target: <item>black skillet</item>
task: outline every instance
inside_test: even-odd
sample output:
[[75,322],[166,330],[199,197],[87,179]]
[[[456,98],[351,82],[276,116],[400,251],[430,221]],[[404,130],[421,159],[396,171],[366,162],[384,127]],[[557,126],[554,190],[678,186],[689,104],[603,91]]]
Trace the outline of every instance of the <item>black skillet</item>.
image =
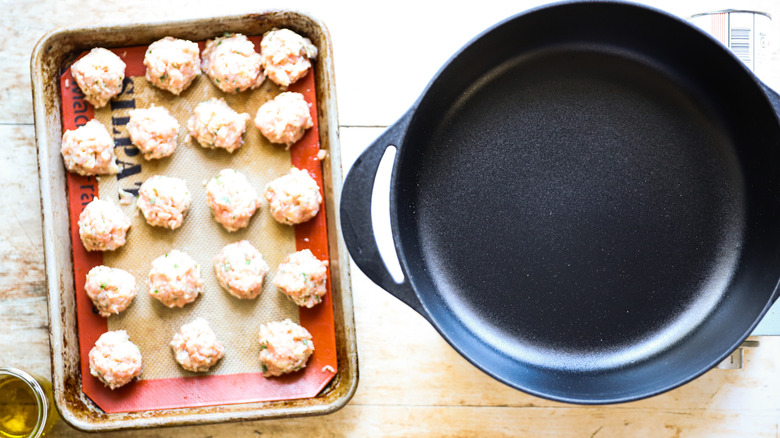
[[[422,314],[468,360],[498,380],[528,393],[555,400],[585,404],[625,402],[661,393],[697,377],[721,361],[745,339],[775,299],[780,267],[780,98],[761,83],[727,49],[689,24],[665,13],[632,4],[584,1],[543,7],[506,20],[479,36],[448,61],[410,110],[361,155],[346,178],[341,199],[341,222],[344,238],[355,262],[372,280]],[[398,147],[390,188],[392,234],[406,280],[397,285],[388,274],[376,248],[369,210],[375,171],[388,144]]]

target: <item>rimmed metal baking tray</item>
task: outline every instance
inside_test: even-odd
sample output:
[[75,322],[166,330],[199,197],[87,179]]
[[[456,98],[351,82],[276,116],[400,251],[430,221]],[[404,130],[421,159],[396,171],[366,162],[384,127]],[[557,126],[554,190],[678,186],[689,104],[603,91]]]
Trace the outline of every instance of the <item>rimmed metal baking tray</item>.
[[[330,37],[324,23],[306,13],[284,10],[270,10],[251,14],[192,20],[109,26],[69,27],[50,32],[38,42],[32,53],[31,71],[43,223],[43,236],[49,311],[53,387],[55,403],[63,419],[75,428],[86,431],[97,431],[277,418],[331,413],[344,406],[355,392],[358,380],[357,353],[348,254],[337,228],[342,175],[339,143],[332,47]],[[329,217],[328,232],[338,365],[338,374],[315,398],[109,414],[102,410],[82,392],[72,259],[65,171],[59,151],[62,133],[60,75],[79,53],[94,47],[121,47],[147,44],[169,35],[192,40],[204,40],[228,31],[251,35],[261,35],[274,27],[287,27],[311,39],[320,52],[314,64],[321,147],[329,152],[322,164],[326,212]]]

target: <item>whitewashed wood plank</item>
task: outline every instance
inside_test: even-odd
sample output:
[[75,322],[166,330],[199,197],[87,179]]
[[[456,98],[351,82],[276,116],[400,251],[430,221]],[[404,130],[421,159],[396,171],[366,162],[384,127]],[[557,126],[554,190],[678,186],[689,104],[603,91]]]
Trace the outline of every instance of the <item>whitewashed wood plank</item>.
[[[288,0],[282,7],[309,11],[325,22],[333,37],[337,84],[341,125],[389,125],[406,111],[445,61],[464,44],[490,26],[510,16],[546,2],[538,0],[510,1],[485,0],[477,7],[467,4],[442,7],[440,3],[406,0],[369,6],[354,2],[319,2],[311,0]],[[189,18],[251,12],[278,5],[262,4],[222,3],[216,10],[213,3],[204,0],[159,2],[153,0],[90,2],[71,0],[56,2],[35,2],[27,0],[15,0],[4,4],[6,13],[0,15],[0,26],[10,31],[0,35],[0,95],[7,104],[0,116],[0,123],[32,123],[29,84],[29,57],[35,42],[46,32],[55,27]],[[697,12],[716,10],[734,4],[728,0],[679,2],[668,0],[647,0],[646,3],[685,17]],[[740,1],[740,8],[756,9],[780,16],[780,3],[769,0]],[[773,44],[772,55],[775,73],[780,62],[780,44]],[[780,18],[772,22],[776,41],[780,40]],[[780,75],[769,74],[770,84],[780,89]]]
[[0,193],[0,210],[4,216],[3,226],[0,230],[0,298],[6,299],[44,296],[44,281],[40,200],[34,131],[32,126],[16,126],[0,125],[0,138],[4,139],[0,152]]
[[[241,438],[286,437],[395,437],[399,438],[478,437],[635,437],[678,438],[682,437],[723,438],[741,437],[769,438],[776,437],[778,432],[778,417],[767,412],[735,413],[715,410],[674,412],[631,408],[619,410],[611,410],[600,408],[517,408],[485,407],[476,409],[467,407],[354,406],[350,405],[329,416],[165,429],[109,433],[100,436],[157,438],[187,436],[204,438],[221,436]],[[59,423],[52,435],[67,438],[89,436]]]
[[1,298],[0,305],[0,349],[3,353],[3,358],[0,366],[9,366],[18,367],[42,376],[50,376],[51,367],[48,331],[47,302],[45,297],[34,297],[32,298]]

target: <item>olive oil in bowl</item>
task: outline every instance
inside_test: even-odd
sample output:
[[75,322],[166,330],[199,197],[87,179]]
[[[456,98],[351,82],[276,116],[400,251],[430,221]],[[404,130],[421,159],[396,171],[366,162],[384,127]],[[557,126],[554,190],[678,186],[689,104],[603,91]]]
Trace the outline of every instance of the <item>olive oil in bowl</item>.
[[51,385],[44,379],[14,368],[0,368],[0,438],[35,438],[44,436],[51,428],[57,420],[57,415],[54,409],[51,397]]

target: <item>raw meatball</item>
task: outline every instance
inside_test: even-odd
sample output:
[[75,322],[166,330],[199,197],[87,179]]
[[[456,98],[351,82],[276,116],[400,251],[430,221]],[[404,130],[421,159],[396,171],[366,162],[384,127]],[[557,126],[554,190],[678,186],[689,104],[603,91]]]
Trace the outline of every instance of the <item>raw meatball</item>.
[[314,351],[314,347],[311,334],[303,327],[287,319],[283,321],[278,321],[262,324],[259,332],[260,354],[260,360],[263,371],[264,377],[276,376],[300,370],[305,367],[308,359]]
[[115,250],[126,243],[126,234],[132,222],[121,209],[110,201],[106,201],[95,197],[84,209],[81,213],[78,220],[80,238],[87,251],[100,251]]
[[192,200],[184,179],[155,175],[145,181],[140,187],[137,205],[150,225],[155,226],[165,227],[173,230],[181,226]]
[[85,289],[87,294],[95,306],[102,317],[108,317],[112,314],[118,314],[128,307],[137,294],[137,290],[135,277],[125,270],[103,266],[98,266],[91,269],[86,277]]
[[288,255],[280,265],[274,278],[274,285],[299,306],[310,308],[320,303],[326,292],[327,270],[328,262],[317,259],[308,248]]
[[264,104],[259,108],[254,122],[257,127],[266,138],[273,143],[284,144],[289,148],[293,144],[302,138],[306,130],[312,127],[313,123],[308,104],[301,93],[293,92],[284,92]]
[[292,167],[290,174],[277,178],[268,184],[264,195],[269,204],[269,208],[272,215],[279,223],[291,225],[302,223],[311,219],[318,213],[322,199],[319,188],[315,180],[305,171]]
[[228,106],[224,99],[211,98],[210,100],[202,102],[196,106],[193,115],[188,122],[188,127],[190,134],[202,147],[211,149],[216,148],[223,148],[231,153],[243,145],[243,135],[246,129],[246,123],[251,117],[245,113],[238,113]]
[[174,250],[153,260],[148,283],[150,296],[160,301],[169,308],[181,307],[195,300],[202,291],[203,283],[201,279],[199,266],[195,260],[186,253],[178,250]]
[[149,109],[135,109],[130,111],[130,117],[127,127],[128,132],[132,142],[142,153],[145,159],[156,159],[170,156],[175,150],[177,146],[177,138],[179,127],[179,123],[165,108],[152,105]]
[[94,48],[86,55],[71,66],[71,72],[75,80],[85,96],[86,100],[96,108],[100,108],[106,105],[109,100],[121,92],[125,73],[126,64],[115,53],[103,48]]
[[67,130],[62,137],[61,153],[68,171],[77,173],[84,176],[104,174],[115,174],[119,172],[114,151],[115,145],[113,139],[103,124],[94,118],[76,130]]
[[101,335],[89,353],[90,373],[97,378],[112,390],[128,383],[133,379],[139,376],[142,368],[142,358],[140,350],[135,344],[130,341],[127,332],[123,330],[109,331]]
[[213,262],[215,273],[220,284],[224,289],[237,298],[250,299],[257,297],[261,293],[264,277],[270,269],[261,253],[246,240],[225,246],[218,255],[214,257]]
[[223,169],[216,177],[211,179],[207,185],[207,203],[211,207],[215,220],[221,224],[229,231],[236,231],[247,226],[251,217],[255,213],[261,202],[257,192],[250,184],[244,174],[231,169]]
[[146,69],[145,78],[154,85],[177,95],[190,86],[192,82],[201,72],[200,68],[199,49],[196,43],[186,40],[178,39],[168,36],[151,44],[145,53],[144,62]]
[[307,72],[311,66],[309,59],[317,56],[317,49],[308,38],[303,37],[288,29],[278,29],[266,33],[261,42],[261,53],[263,67],[268,78],[282,87],[286,87],[302,78]]
[[198,318],[194,321],[183,325],[178,333],[175,334],[170,344],[173,349],[176,361],[186,370],[194,372],[206,372],[224,356],[224,346],[218,339],[206,320],[202,318]]
[[255,50],[254,44],[241,34],[234,34],[220,37],[207,41],[203,54],[202,68],[218,88],[225,92],[233,94],[243,91],[249,88],[256,88],[261,85],[265,78],[261,66],[262,62],[261,57]]

